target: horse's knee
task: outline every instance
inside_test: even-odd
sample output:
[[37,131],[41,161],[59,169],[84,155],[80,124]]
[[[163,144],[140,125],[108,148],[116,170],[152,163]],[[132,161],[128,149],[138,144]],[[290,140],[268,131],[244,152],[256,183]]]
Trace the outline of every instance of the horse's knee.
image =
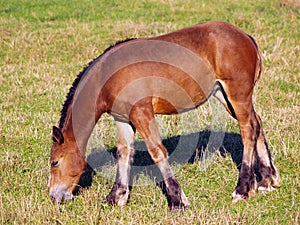
[[127,164],[132,162],[134,153],[134,149],[133,146],[129,146],[118,143],[117,148],[117,153],[118,161],[124,163],[126,163]]
[[160,144],[156,147],[154,147],[148,150],[150,155],[152,159],[156,164],[166,159],[167,159],[168,155],[166,150],[164,146],[161,144]]

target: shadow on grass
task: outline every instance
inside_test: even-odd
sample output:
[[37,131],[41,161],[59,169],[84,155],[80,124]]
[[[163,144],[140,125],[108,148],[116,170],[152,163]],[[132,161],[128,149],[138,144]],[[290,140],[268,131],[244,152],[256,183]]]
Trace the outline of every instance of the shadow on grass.
[[[169,164],[182,165],[188,163],[193,163],[197,161],[203,161],[212,154],[218,154],[222,156],[229,154],[239,170],[240,163],[241,165],[243,147],[241,137],[239,134],[222,132],[214,132],[207,130],[186,135],[181,135],[168,138],[163,140],[163,143],[167,150],[169,155]],[[136,141],[134,145],[135,149],[134,160],[131,167],[130,186],[134,183],[134,178],[136,181],[141,174],[148,176],[152,180],[164,191],[165,189],[161,175],[157,167],[152,160],[143,141]],[[81,178],[79,184],[82,188],[89,188],[92,184],[93,177],[96,173],[96,171],[100,171],[105,167],[117,164],[117,151],[116,147],[111,149],[92,149],[91,153],[87,156],[88,165],[86,171]],[[214,141],[218,143],[215,146]]]

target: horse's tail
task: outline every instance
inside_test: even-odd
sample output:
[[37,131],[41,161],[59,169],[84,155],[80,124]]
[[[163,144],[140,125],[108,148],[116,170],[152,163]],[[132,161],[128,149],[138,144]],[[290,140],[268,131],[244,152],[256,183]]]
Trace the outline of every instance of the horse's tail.
[[257,57],[258,57],[257,59],[256,70],[254,84],[259,80],[262,70],[262,61],[259,49],[258,50],[258,46],[254,38],[250,35],[248,35],[251,40],[253,43],[257,51]]

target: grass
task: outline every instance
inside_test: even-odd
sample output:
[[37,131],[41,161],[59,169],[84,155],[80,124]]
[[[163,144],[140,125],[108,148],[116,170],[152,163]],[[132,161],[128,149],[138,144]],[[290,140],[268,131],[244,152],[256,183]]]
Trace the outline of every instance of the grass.
[[[34,0],[0,0],[0,105],[1,109],[0,132],[0,223],[5,224],[85,224],[274,224],[298,224],[300,213],[300,154],[299,150],[300,126],[300,87],[299,83],[300,65],[300,35],[299,31],[300,23],[299,0],[266,0],[258,1],[250,0],[198,1],[168,0],[128,1],[122,0],[115,2],[106,0],[96,1],[87,0],[70,2],[63,0],[48,1]],[[200,22],[211,20],[224,20],[235,24],[256,38],[262,54],[264,65],[264,70],[254,95],[255,108],[261,115],[264,122],[264,127],[274,159],[283,179],[282,187],[274,192],[264,196],[258,195],[249,201],[231,204],[231,194],[236,184],[238,172],[235,164],[228,154],[220,158],[217,153],[211,158],[181,165],[176,171],[176,175],[191,203],[191,207],[183,213],[169,213],[167,206],[167,201],[161,192],[146,175],[141,175],[136,181],[129,204],[124,208],[107,206],[104,201],[113,183],[99,172],[94,178],[91,188],[82,192],[74,201],[60,206],[52,204],[48,196],[47,186],[49,171],[49,158],[51,142],[51,127],[57,123],[64,98],[73,80],[84,65],[99,54],[112,43],[128,37],[143,37],[161,34]],[[95,145],[108,149],[113,148],[116,142],[114,127],[111,118],[106,115],[100,122],[92,136]],[[195,112],[197,121],[190,131],[192,133],[211,128],[216,103],[211,101]],[[239,138],[233,138],[238,131],[237,123],[230,119],[226,113],[221,113],[226,134],[230,137],[225,146],[239,149]],[[178,122],[178,117],[163,117],[157,117],[163,129],[162,136],[168,138],[178,135],[183,130],[172,126]],[[114,165],[109,168],[113,172]]]

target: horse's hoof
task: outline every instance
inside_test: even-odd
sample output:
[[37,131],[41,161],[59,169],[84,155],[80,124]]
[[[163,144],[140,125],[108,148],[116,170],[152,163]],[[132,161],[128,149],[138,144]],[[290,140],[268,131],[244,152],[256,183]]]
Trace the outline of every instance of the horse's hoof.
[[242,194],[237,193],[236,189],[232,194],[232,203],[237,203],[239,201],[246,200],[254,196],[255,194],[255,190],[250,190],[248,193]]
[[281,179],[277,169],[274,165],[275,170],[274,174],[271,178],[271,183],[272,187],[276,188],[280,187],[281,183]]
[[270,184],[269,183],[268,187],[260,186],[258,187],[258,191],[262,194],[266,194],[267,193],[275,190],[275,188]]
[[181,199],[180,201],[176,201],[169,204],[169,208],[171,212],[183,212],[186,208],[190,206],[190,204],[187,197],[186,196],[182,190],[181,189],[181,193],[180,197]]
[[182,189],[181,191],[181,201],[185,208],[190,206],[189,200],[188,199]]
[[106,198],[106,203],[109,205],[114,205],[123,206],[127,204],[129,197],[129,189],[124,190],[122,189],[117,189],[117,191],[112,191]]
[[174,205],[173,204],[169,206],[170,211],[173,212],[177,213],[178,212],[184,212],[186,208],[187,207],[182,204],[176,205]]
[[236,190],[232,193],[232,203],[237,203],[239,201],[247,199],[246,198],[246,197],[242,195],[237,193]]
[[105,200],[107,205],[116,205],[115,198],[114,198],[109,195],[108,195]]

